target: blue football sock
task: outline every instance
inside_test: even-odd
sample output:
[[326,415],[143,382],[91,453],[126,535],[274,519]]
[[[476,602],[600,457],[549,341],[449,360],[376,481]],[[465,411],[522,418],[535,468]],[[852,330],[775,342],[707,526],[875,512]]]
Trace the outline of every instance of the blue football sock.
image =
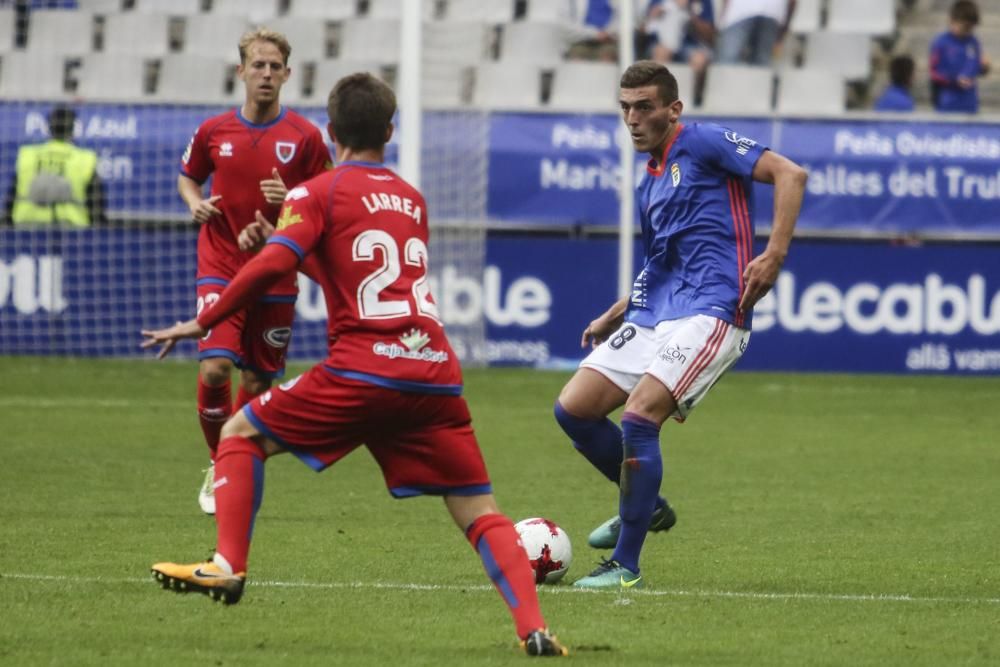
[[596,420],[583,419],[569,414],[557,400],[554,407],[555,418],[563,430],[571,439],[575,448],[598,470],[612,482],[619,485],[623,452],[622,445],[622,430],[608,418]]
[[663,468],[659,442],[659,427],[652,422],[627,411],[622,418],[625,457],[622,463],[622,477],[619,514],[622,520],[621,532],[612,559],[633,572],[639,572],[639,557],[652,515],[659,503],[658,493],[662,480]]

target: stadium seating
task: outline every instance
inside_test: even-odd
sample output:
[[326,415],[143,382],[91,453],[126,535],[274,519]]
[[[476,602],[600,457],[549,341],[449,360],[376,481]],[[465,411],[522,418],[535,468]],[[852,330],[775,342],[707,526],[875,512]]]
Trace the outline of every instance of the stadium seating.
[[445,17],[452,21],[475,21],[499,24],[506,24],[514,21],[514,2],[510,0],[448,0]]
[[[221,58],[233,63],[239,63],[238,43],[242,34],[250,28],[250,23],[237,17],[214,14],[207,14],[186,20],[185,24],[182,51],[184,53],[212,58]],[[293,58],[298,58],[298,50],[293,48]]]
[[783,114],[798,115],[811,115],[840,114],[846,109],[845,84],[843,76],[836,72],[823,69],[786,69],[779,73],[776,111]]
[[98,14],[110,14],[117,13],[123,10],[123,0],[77,0],[77,7],[81,10]]
[[867,80],[871,73],[871,62],[872,42],[868,35],[855,33],[840,33],[822,31],[808,35],[806,46],[805,65],[811,68],[820,68],[839,72],[849,80]]
[[382,78],[382,65],[376,61],[365,61],[344,59],[340,58],[323,60],[316,63],[312,83],[312,92],[308,99],[314,104],[325,106],[328,94],[338,80],[344,76],[357,72],[369,72]]
[[357,13],[357,0],[293,0],[286,15],[301,18],[310,18],[331,21],[338,21],[355,17]]
[[32,11],[29,18],[27,49],[33,53],[55,54],[77,56],[89,53],[93,50],[94,17],[90,12],[57,10]]
[[58,99],[65,96],[64,84],[66,69],[66,58],[59,54],[14,51],[0,55],[0,99],[12,100],[29,99]]
[[730,114],[761,114],[770,112],[772,107],[773,75],[772,69],[739,65],[714,65],[707,73],[706,84],[703,103],[703,108],[706,112]]
[[313,18],[287,17],[275,18],[267,22],[267,27],[282,33],[287,37],[292,47],[292,56],[299,67],[303,62],[317,61],[328,57],[330,51],[326,24]]
[[884,36],[891,35],[895,29],[895,11],[894,0],[829,0],[826,29],[833,32],[860,33],[875,36]]
[[167,3],[162,0],[134,0],[134,11],[153,14],[164,13],[174,16],[178,16],[195,15],[201,12],[202,3],[201,0],[171,0]]
[[169,17],[165,14],[150,14],[130,12],[108,15],[105,19],[103,34],[103,52],[130,57],[161,57],[169,51]]
[[[402,6],[403,0],[368,0],[368,8],[365,17],[376,19],[388,19],[399,20],[402,16]],[[436,3],[432,0],[424,0],[422,7],[422,20],[429,21],[436,19]]]
[[816,32],[821,28],[821,24],[823,4],[822,0],[797,0],[796,5],[789,28],[790,32],[794,34],[800,34]]
[[15,27],[16,19],[14,10],[11,8],[0,8],[0,55],[12,50],[15,48]]
[[513,22],[504,25],[500,45],[500,59],[507,62],[518,61],[527,61],[543,67],[551,67],[561,62],[566,46],[567,33],[565,27],[559,24],[549,23]]
[[399,63],[400,43],[400,24],[399,20],[381,19],[353,19],[342,23],[340,37],[338,57],[356,60],[374,61],[389,64]]
[[87,101],[105,101],[134,102],[143,100],[149,87],[149,71],[148,64],[144,59],[136,57],[125,57],[116,53],[95,53],[84,57],[77,75],[77,85],[76,94]]
[[169,54],[160,61],[160,67],[154,96],[157,101],[164,102],[195,103],[207,103],[218,104],[224,100],[224,87],[227,69],[226,61],[221,58],[212,58],[199,55],[181,54]]
[[464,107],[469,101],[472,86],[473,66],[443,62],[423,63],[420,91],[422,103],[428,108],[439,109],[455,109]]
[[614,112],[617,108],[617,97],[620,72],[616,63],[580,62],[561,62],[555,69],[549,103],[549,107],[557,110],[583,112]]
[[687,65],[675,63],[671,63],[669,69],[677,81],[679,98],[685,105],[689,109],[694,108],[695,90],[695,76],[691,67]]
[[423,61],[428,62],[447,62],[474,65],[487,58],[490,44],[490,32],[485,24],[480,22],[458,22],[443,21],[424,24],[423,39]]
[[212,0],[211,7],[211,13],[228,16],[236,16],[248,19],[252,22],[258,24],[269,22],[279,15],[278,0]]
[[523,62],[486,62],[476,67],[473,100],[474,105],[489,109],[515,109],[534,110],[542,108],[541,101],[541,70],[539,66]]

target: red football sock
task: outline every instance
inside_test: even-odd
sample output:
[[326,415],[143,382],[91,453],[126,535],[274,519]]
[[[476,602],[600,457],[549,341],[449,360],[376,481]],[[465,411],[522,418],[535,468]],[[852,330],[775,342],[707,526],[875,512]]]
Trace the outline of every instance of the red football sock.
[[238,388],[237,394],[233,404],[232,412],[235,413],[252,400],[260,393],[252,393],[246,390],[242,383]]
[[215,459],[222,427],[232,413],[231,394],[231,385],[228,380],[220,386],[208,386],[199,375],[197,398],[199,421],[207,444],[211,453],[211,459]]
[[223,556],[232,567],[234,573],[246,573],[249,548],[256,515],[261,503],[264,483],[264,455],[260,448],[249,439],[241,436],[229,436],[220,441],[215,463],[215,488],[217,535],[217,552]]
[[533,572],[525,551],[519,544],[519,537],[510,519],[501,514],[487,514],[476,519],[466,531],[467,538],[479,554],[487,573],[509,609],[514,620],[519,638],[524,639],[533,631],[546,627],[539,605]]

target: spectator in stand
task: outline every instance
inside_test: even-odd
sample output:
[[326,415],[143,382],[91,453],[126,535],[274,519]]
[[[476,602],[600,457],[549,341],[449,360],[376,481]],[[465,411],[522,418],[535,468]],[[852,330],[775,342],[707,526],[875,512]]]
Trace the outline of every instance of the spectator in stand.
[[873,110],[883,112],[912,112],[914,108],[914,101],[910,93],[915,67],[913,57],[904,54],[896,56],[890,61],[889,69],[890,73],[890,84],[875,103]]
[[716,34],[712,0],[650,0],[645,19],[645,31],[649,39],[646,57],[663,64],[676,63],[685,63],[691,66],[695,79],[694,103],[700,103],[706,69],[713,57],[713,50]]
[[[618,11],[622,1],[629,1],[633,3],[637,26],[641,25],[647,0],[564,0],[562,14],[568,27],[568,47],[566,58],[572,60],[588,60],[608,62],[618,62],[618,28],[619,18]],[[643,32],[637,31],[637,44],[641,43]]]
[[718,62],[729,64],[741,63],[760,66],[767,66],[771,64],[775,47],[780,44],[786,32],[794,10],[796,0],[722,0],[719,15],[719,36],[716,54]]
[[105,199],[103,187],[97,174],[97,154],[92,150],[74,146],[73,140],[76,117],[74,110],[68,106],[58,105],[51,110],[48,117],[50,139],[43,143],[22,145],[18,150],[14,180],[10,188],[3,218],[4,224],[25,225],[49,225],[56,224],[74,228],[84,228],[105,222]]
[[950,9],[948,30],[937,37],[931,45],[929,62],[933,101],[936,110],[942,112],[977,113],[979,104],[976,78],[987,73],[990,67],[989,59],[982,51],[980,43],[973,33],[979,21],[979,8],[973,0],[956,0]]

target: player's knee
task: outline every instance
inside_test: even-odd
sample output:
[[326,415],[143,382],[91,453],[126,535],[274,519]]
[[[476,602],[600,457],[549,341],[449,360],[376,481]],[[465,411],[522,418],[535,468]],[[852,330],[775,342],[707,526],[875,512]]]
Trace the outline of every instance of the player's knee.
[[554,416],[557,422],[562,429],[574,442],[585,441],[595,427],[599,420],[588,419],[579,417],[573,414],[565,408],[561,400],[556,400],[553,410]]
[[229,380],[233,366],[232,360],[224,357],[219,357],[201,360],[199,368],[199,372],[202,382],[209,386],[220,386]]
[[241,384],[244,390],[248,393],[255,396],[260,394],[267,390],[271,384],[271,379],[256,372],[245,368],[241,374]]

